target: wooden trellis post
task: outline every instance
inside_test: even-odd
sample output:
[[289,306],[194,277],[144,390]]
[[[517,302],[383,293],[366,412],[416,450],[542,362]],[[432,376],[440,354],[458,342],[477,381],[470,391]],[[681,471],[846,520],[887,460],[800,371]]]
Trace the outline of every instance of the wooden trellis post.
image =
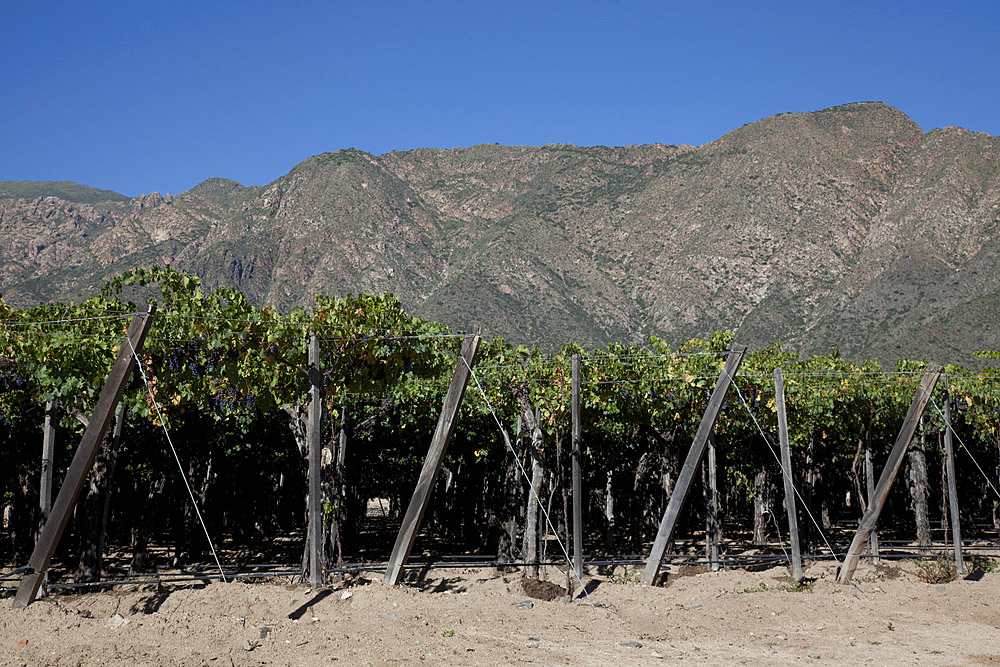
[[712,432],[726,395],[741,364],[746,352],[746,346],[734,345],[721,372],[682,468],[662,519],[642,576],[642,582],[647,585],[653,585],[659,572],[666,547],[672,537],[679,516],[688,495],[695,472],[702,459],[709,436]]
[[154,304],[149,304],[145,313],[136,314],[133,318],[119,352],[97,401],[93,415],[86,428],[48,518],[40,533],[29,561],[29,570],[21,579],[13,604],[16,609],[26,607],[34,601],[55,550],[67,524],[97,455],[98,450],[110,427],[126,384],[135,366],[135,355],[140,352],[152,322]]
[[874,529],[887,498],[888,494],[901,466],[908,446],[940,375],[940,370],[931,370],[926,373],[916,392],[908,412],[879,479],[873,496],[869,498],[868,507],[861,520],[838,576],[838,581],[847,584],[856,569],[863,546]]
[[582,576],[583,513],[582,509],[581,434],[580,422],[581,418],[580,409],[580,355],[575,353],[572,358],[572,490],[573,560],[578,576]]
[[393,585],[398,583],[403,567],[408,559],[423,517],[428,505],[433,486],[447,450],[456,423],[456,419],[471,373],[471,368],[481,339],[479,335],[470,333],[465,339],[455,372],[451,381],[435,431],[412,497],[403,519],[383,580],[384,584]]
[[[43,433],[43,443],[40,476],[39,493],[39,511],[35,539],[37,540],[51,511],[52,505],[52,488],[54,461],[55,437],[55,425],[59,403],[57,399],[46,402]],[[40,588],[40,596],[44,597],[46,593],[45,586],[47,579],[47,574],[43,578]]]
[[[868,503],[874,496],[875,491],[874,468],[872,458],[870,440],[870,425],[869,432],[866,436],[865,449],[866,496]],[[870,544],[871,558],[872,564],[878,564],[880,560],[878,536],[877,530],[873,527],[869,540]]]
[[46,402],[43,437],[43,448],[41,466],[39,505],[40,510],[38,528],[40,532],[52,508],[52,476],[54,464],[55,432],[55,422],[57,418],[58,400]]
[[311,586],[318,587],[322,584],[324,572],[322,521],[321,455],[322,397],[322,379],[319,368],[319,347],[317,335],[312,334],[309,341],[308,354],[309,400],[307,414],[307,425],[309,493],[308,536],[309,558],[309,582]]
[[956,473],[954,457],[951,418],[951,405],[950,388],[947,375],[943,376],[945,393],[944,410],[943,410],[945,425],[944,440],[949,504],[953,542],[956,573],[962,576],[965,572],[961,541],[960,518],[957,491]]
[[797,509],[792,474],[784,392],[783,375],[781,368],[774,369],[777,416],[779,432],[779,441],[781,453],[781,464],[792,556],[792,575],[795,583],[801,583],[803,578],[797,519]]
[[717,482],[717,471],[716,450],[714,440],[714,435],[710,434],[707,443],[707,460],[702,464],[707,470],[705,482],[707,486],[705,499],[706,503],[706,554],[709,561],[711,571],[719,571],[719,523],[718,519],[719,505]]

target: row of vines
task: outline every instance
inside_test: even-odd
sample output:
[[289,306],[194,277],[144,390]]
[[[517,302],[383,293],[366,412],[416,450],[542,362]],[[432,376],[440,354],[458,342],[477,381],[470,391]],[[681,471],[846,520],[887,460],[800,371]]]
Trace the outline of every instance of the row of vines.
[[[132,315],[155,300],[153,326],[140,356],[146,381],[136,372],[122,399],[119,428],[102,446],[90,480],[57,557],[81,582],[108,575],[104,554],[113,549],[128,556],[121,573],[203,562],[206,547],[167,441],[169,434],[213,535],[218,535],[231,558],[246,560],[302,551],[306,501],[307,346],[311,333],[319,337],[324,401],[324,514],[328,564],[349,560],[384,561],[392,544],[391,522],[405,509],[435,425],[464,334],[409,315],[393,295],[317,298],[312,307],[285,314],[254,306],[235,290],[204,291],[196,278],[166,269],[130,271],[105,285],[100,295],[79,304],[50,303],[22,309],[0,302],[0,562],[14,567],[26,563],[38,526],[42,429],[48,405],[56,432],[55,487],[64,474]],[[522,471],[535,470],[535,483],[559,533],[565,534],[571,423],[571,356],[580,354],[586,553],[645,553],[731,343],[731,334],[722,332],[674,347],[652,336],[642,345],[617,345],[591,351],[569,344],[553,353],[485,336],[417,552],[488,554],[509,563],[535,552],[527,530],[529,483]],[[868,448],[880,469],[927,363],[902,361],[894,368],[850,362],[835,355],[803,358],[778,344],[748,353],[716,425],[721,516],[729,549],[781,540],[781,475],[772,447],[777,442],[773,369],[783,368],[795,481],[805,505],[800,524],[815,551],[823,532],[857,523],[864,501],[863,449]],[[908,454],[907,484],[897,484],[883,529],[928,544],[947,516],[939,499],[943,402],[951,400],[954,426],[964,452],[957,455],[963,531],[973,537],[994,534],[1000,523],[997,494],[1000,433],[1000,369],[946,366],[951,393],[939,386]],[[704,530],[706,509],[692,495],[677,534],[682,542]],[[385,516],[383,531],[371,531],[370,502]],[[511,452],[500,429],[510,433]]]

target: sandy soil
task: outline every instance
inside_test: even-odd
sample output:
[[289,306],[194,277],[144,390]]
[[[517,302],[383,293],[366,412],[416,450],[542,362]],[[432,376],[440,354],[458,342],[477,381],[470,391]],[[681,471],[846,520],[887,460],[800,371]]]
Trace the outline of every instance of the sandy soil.
[[493,570],[443,569],[411,573],[405,586],[384,587],[374,575],[350,579],[319,591],[276,581],[232,584],[232,595],[245,623],[238,623],[225,588],[219,583],[196,583],[162,588],[119,588],[105,592],[48,597],[23,610],[13,610],[9,596],[0,601],[0,665],[264,664],[572,664],[576,665],[659,664],[688,660],[714,664],[850,663],[855,664],[1000,664],[1000,572],[939,585],[921,583],[911,562],[881,570],[862,563],[854,587],[835,584],[833,564],[815,563],[806,569],[813,583],[803,591],[793,590],[785,567],[756,572],[737,570],[670,577],[665,587],[645,588],[633,582],[635,571],[620,568],[608,576],[589,576],[590,598],[576,602],[528,600],[517,574],[497,575]]

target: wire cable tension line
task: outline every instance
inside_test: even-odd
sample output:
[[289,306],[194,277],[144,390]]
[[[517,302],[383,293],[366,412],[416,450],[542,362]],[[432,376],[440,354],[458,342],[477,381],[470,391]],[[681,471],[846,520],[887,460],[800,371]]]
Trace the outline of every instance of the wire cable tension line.
[[184,472],[183,466],[172,441],[164,418],[150,386],[141,361],[130,340],[126,339],[131,349],[136,362],[136,367],[139,371],[155,410],[174,458],[200,524],[206,537],[213,557],[217,565],[231,603],[235,611],[237,619],[242,626],[244,621],[234,600],[229,584],[217,555],[215,548],[190,485]]

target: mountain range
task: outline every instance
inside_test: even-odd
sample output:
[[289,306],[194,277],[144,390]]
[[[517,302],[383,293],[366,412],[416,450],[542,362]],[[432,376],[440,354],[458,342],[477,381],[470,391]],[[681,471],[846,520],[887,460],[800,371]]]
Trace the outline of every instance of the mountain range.
[[557,145],[530,147],[492,145],[371,154],[351,149],[315,155],[268,185],[251,187],[214,177],[181,194],[129,197],[68,182],[0,182],[0,292],[12,305],[85,298],[115,273],[138,266],[167,265],[196,274],[207,284],[240,288],[254,302],[286,309],[310,304],[315,293],[394,292],[411,312],[461,329],[478,322],[485,333],[552,348],[570,340],[591,347],[655,334],[675,343],[728,327],[740,342],[759,347],[779,338],[791,349],[889,361],[904,357],[969,363],[973,352],[1000,346],[1000,138],[952,127],[925,132],[902,112],[882,103],[865,101],[807,113],[782,114],[745,125],[701,147],[656,144],[620,147]]

